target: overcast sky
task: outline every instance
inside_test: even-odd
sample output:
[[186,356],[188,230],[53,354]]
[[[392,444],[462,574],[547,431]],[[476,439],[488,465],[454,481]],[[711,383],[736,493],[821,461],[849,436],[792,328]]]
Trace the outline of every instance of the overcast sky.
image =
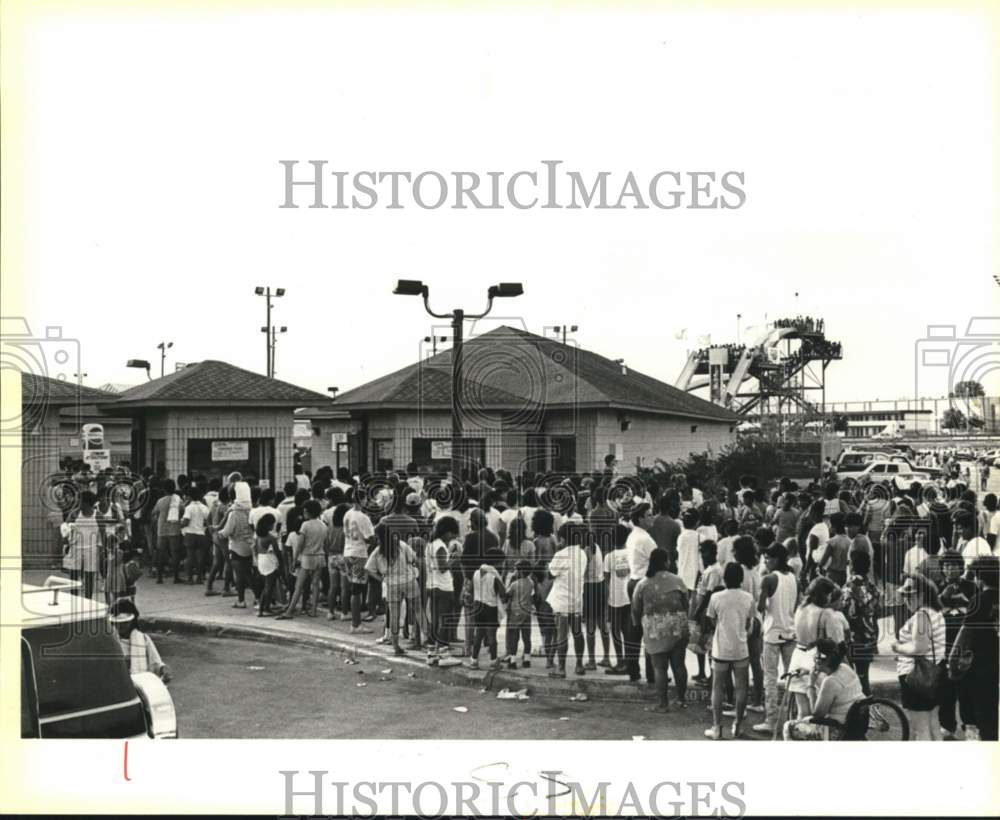
[[[829,337],[843,342],[846,357],[828,370],[829,400],[912,397],[915,345],[930,324],[956,325],[961,337],[971,316],[997,314],[995,172],[989,27],[976,15],[906,11],[905,17],[851,10],[844,14],[590,13],[321,12],[61,17],[38,29],[28,49],[25,76],[31,145],[24,172],[32,192],[25,249],[26,315],[34,329],[56,324],[80,341],[87,383],[136,382],[143,374],[124,367],[131,356],[158,362],[157,342],[174,341],[167,365],[213,358],[264,371],[263,300],[253,294],[256,284],[285,287],[273,318],[290,329],[278,342],[277,377],[323,392],[331,384],[345,390],[412,362],[432,324],[417,300],[390,295],[398,277],[426,280],[436,309],[481,309],[490,283],[522,281],[524,296],[497,304],[495,314],[536,332],[552,324],[578,324],[577,343],[673,384],[698,335],[734,343],[739,313],[744,327],[797,312],[825,317]],[[743,171],[747,203],[737,210],[283,210],[283,159],[326,159],[330,170],[538,171],[546,158],[589,176],[605,169],[619,182],[630,170],[645,179],[658,171]],[[996,394],[997,371],[985,379]]]

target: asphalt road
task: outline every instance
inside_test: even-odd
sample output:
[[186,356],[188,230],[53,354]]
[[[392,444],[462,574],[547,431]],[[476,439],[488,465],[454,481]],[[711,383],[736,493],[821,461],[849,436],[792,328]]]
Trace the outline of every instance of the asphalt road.
[[[662,715],[648,713],[640,703],[599,701],[571,703],[569,697],[535,696],[524,702],[497,700],[495,692],[480,693],[476,687],[406,677],[404,672],[381,676],[385,661],[363,658],[351,666],[337,653],[248,641],[157,633],[155,643],[174,676],[169,687],[175,702],[181,735],[188,738],[459,739],[595,739],[630,740],[639,734],[649,739],[704,739],[703,732],[710,724],[705,690],[691,690],[692,702],[685,711]],[[454,707],[467,707],[465,714],[454,711]]]

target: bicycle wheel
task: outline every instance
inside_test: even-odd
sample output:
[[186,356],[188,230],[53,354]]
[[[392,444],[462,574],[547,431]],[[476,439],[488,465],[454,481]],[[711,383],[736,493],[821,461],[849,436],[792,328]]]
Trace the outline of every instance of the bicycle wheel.
[[901,707],[893,701],[883,698],[872,698],[869,702],[868,708],[869,716],[869,726],[864,740],[871,741],[905,741],[909,739],[909,723]]

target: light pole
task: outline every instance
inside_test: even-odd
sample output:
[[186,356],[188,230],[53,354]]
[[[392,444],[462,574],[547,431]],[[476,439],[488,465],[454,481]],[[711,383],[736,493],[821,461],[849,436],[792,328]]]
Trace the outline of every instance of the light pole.
[[737,321],[737,345],[739,345],[741,341],[741,321],[742,315],[738,313],[736,317]]
[[82,386],[82,382],[84,378],[86,378],[89,374],[85,372],[80,372],[78,373],[74,373],[74,376],[77,380],[78,386]]
[[432,356],[436,355],[438,342],[444,343],[448,342],[450,337],[446,336],[426,336],[423,338],[424,344],[432,344]]
[[567,344],[567,333],[576,333],[580,328],[576,325],[567,326],[566,324],[561,326],[546,326],[544,330],[552,330],[558,336],[561,334],[563,344]]
[[272,297],[280,297],[284,296],[286,292],[284,288],[276,288],[273,292],[270,286],[264,287],[258,285],[255,289],[255,295],[266,297],[266,327],[262,328],[262,332],[266,333],[266,375],[273,378],[273,368],[272,355],[273,351],[272,344],[271,321]]
[[162,341],[156,346],[161,352],[161,379],[165,374],[165,365],[166,351],[173,347],[173,342]]
[[147,379],[151,381],[151,373],[150,375],[151,365],[147,360],[135,359],[129,359],[125,367],[141,369],[144,369],[147,375]]
[[270,356],[271,368],[270,377],[274,379],[276,371],[276,340],[279,333],[283,334],[287,332],[287,326],[280,326],[280,328],[272,326],[271,333],[271,347]]
[[467,314],[461,309],[455,309],[450,313],[436,313],[429,307],[429,287],[419,280],[398,280],[397,285],[393,292],[395,295],[414,296],[422,297],[425,309],[432,317],[451,320],[453,345],[452,350],[451,469],[453,481],[460,481],[463,464],[462,443],[461,378],[464,319],[482,319],[490,312],[495,298],[508,298],[523,295],[523,287],[521,283],[502,283],[488,288],[488,303],[485,310],[478,314]]

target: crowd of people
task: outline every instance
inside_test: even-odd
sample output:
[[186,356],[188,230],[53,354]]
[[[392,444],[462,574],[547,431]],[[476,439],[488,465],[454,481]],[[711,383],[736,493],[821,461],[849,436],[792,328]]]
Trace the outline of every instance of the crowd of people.
[[[352,634],[374,634],[371,623],[386,616],[375,640],[398,654],[425,652],[427,663],[519,668],[542,662],[553,678],[602,673],[656,688],[658,713],[687,708],[689,685],[710,689],[712,719],[708,738],[774,732],[779,719],[779,668],[790,674],[791,716],[781,729],[790,740],[829,736],[816,718],[844,721],[852,705],[870,693],[869,669],[880,648],[880,620],[891,614],[900,697],[915,739],[997,739],[997,498],[955,483],[945,488],[915,485],[869,496],[831,481],[800,487],[786,478],[767,484],[743,475],[737,488],[714,490],[692,486],[681,473],[647,484],[609,470],[568,476],[534,475],[484,469],[462,479],[422,472],[411,464],[406,471],[359,475],[323,466],[311,476],[300,470],[281,490],[252,484],[237,472],[222,478],[152,476],[87,484],[62,524],[65,568],[91,597],[102,593],[112,606],[135,600],[137,581],[204,586],[204,596],[232,598],[231,606],[267,618],[323,617],[347,621]],[[915,682],[924,677],[927,658],[939,670],[932,693]],[[688,680],[687,652],[695,654],[698,672]],[[535,622],[543,645],[532,647]]]

